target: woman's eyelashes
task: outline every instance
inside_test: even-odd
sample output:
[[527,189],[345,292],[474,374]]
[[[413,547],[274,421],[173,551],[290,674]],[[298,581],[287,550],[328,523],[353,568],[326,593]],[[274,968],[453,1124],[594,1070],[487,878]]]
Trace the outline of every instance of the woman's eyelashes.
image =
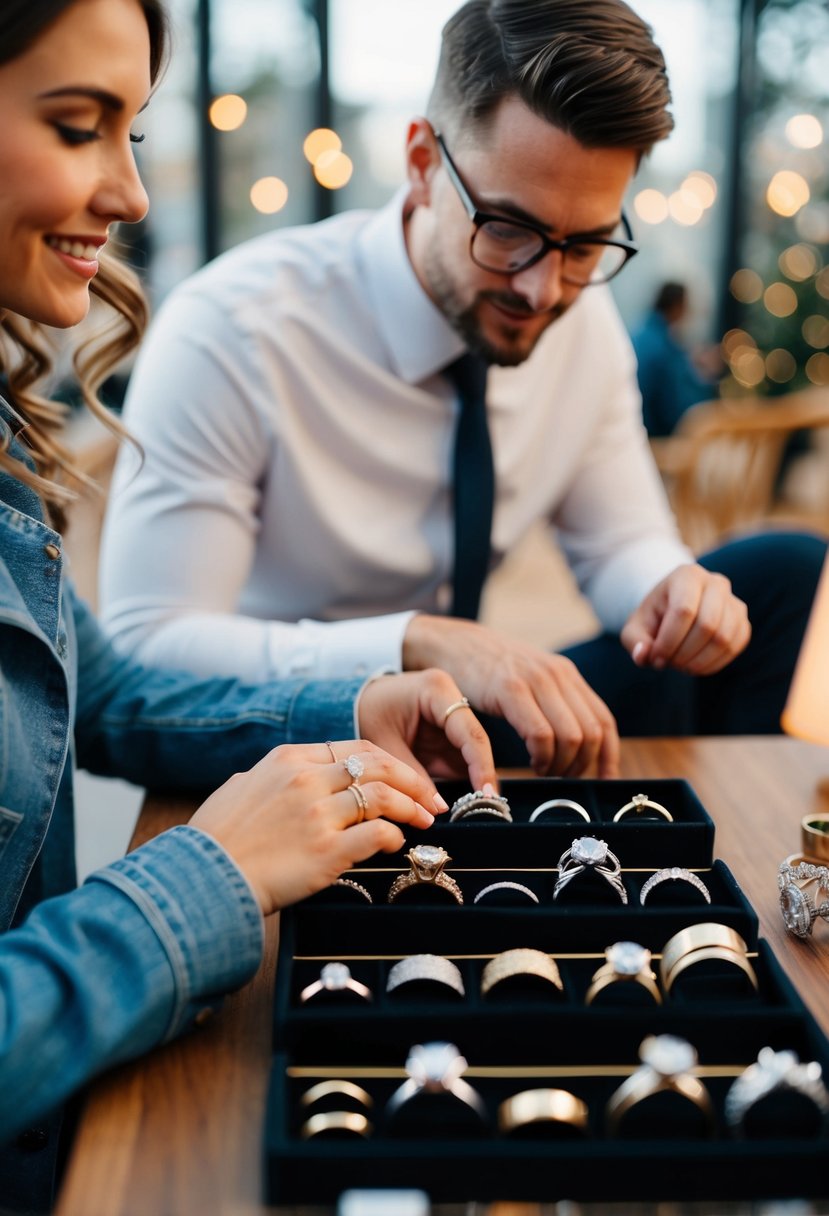
[[[99,140],[102,136],[99,130],[75,127],[62,123],[53,124],[59,135],[67,144],[75,146]],[[130,133],[129,138],[131,143],[139,144],[145,141],[145,134]]]

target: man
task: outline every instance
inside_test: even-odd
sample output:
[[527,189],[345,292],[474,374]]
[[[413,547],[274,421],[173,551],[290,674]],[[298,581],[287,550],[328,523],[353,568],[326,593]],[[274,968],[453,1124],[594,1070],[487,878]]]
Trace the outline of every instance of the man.
[[669,281],[660,285],[650,309],[640,324],[630,333],[637,362],[637,377],[642,400],[643,421],[649,437],[664,437],[672,434],[686,411],[696,403],[714,398],[718,395],[717,375],[723,368],[718,348],[710,347],[691,354],[680,339],[681,329],[689,311],[688,291],[684,284]]
[[[126,457],[121,464],[104,543],[102,597],[106,622],[119,643],[149,661],[229,673],[332,676],[435,665],[449,670],[476,709],[492,717],[500,762],[531,761],[539,773],[616,775],[618,762],[617,716],[624,734],[775,731],[824,549],[810,538],[763,538],[695,562],[678,537],[641,427],[633,354],[604,283],[631,254],[621,201],[640,160],[672,127],[663,58],[645,24],[620,0],[471,0],[448,22],[428,114],[408,127],[406,189],[379,214],[347,214],[317,225],[267,235],[229,252],[181,287],[163,308],[134,374],[125,418],[146,452],[142,470]],[[447,369],[468,349],[491,364],[485,396],[495,471],[494,512],[487,551],[494,566],[538,517],[553,522],[576,576],[607,633],[563,655],[548,655],[445,611],[468,578],[454,575],[453,501],[470,466],[462,445],[456,476],[451,470],[459,394]],[[475,439],[482,487],[488,482],[479,429]],[[751,646],[745,598],[751,598],[756,638]]]

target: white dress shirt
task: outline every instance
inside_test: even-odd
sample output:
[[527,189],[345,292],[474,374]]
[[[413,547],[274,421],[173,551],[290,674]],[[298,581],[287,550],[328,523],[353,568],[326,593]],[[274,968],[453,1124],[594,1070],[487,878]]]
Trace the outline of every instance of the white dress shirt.
[[[378,213],[348,213],[321,223],[266,235],[232,249],[181,285],[165,303],[148,336],[131,379],[124,420],[145,451],[143,465],[127,446],[119,458],[103,540],[101,596],[104,623],[119,644],[149,663],[259,679],[282,676],[346,677],[401,666],[402,639],[413,611],[441,612],[449,605],[452,562],[451,464],[457,402],[442,370],[462,352],[462,342],[424,292],[408,259],[403,232],[403,193]],[[488,411],[497,481],[492,540],[494,567],[540,516],[554,524],[579,585],[605,627],[615,631],[656,582],[691,556],[678,537],[643,431],[632,349],[607,287],[592,287],[545,333],[530,358],[516,369],[492,368],[488,383]]]

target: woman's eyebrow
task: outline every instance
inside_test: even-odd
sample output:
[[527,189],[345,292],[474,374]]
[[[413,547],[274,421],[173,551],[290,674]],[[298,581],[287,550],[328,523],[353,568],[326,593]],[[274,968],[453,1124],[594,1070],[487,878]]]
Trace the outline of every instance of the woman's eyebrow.
[[114,111],[120,111],[124,109],[124,101],[116,95],[108,91],[95,87],[78,85],[80,86],[68,86],[52,90],[39,94],[39,99],[50,99],[77,96],[90,99],[98,102],[107,109]]

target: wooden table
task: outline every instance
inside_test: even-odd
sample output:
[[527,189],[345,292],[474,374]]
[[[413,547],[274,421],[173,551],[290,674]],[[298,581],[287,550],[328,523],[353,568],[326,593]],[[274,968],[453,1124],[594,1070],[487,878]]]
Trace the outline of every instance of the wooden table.
[[[229,999],[212,1024],[100,1079],[90,1090],[56,1212],[58,1216],[254,1216],[279,1211],[262,1204],[262,1126],[270,1052],[272,987],[278,928],[275,916],[269,924],[265,960],[254,981]],[[800,849],[800,819],[804,813],[829,811],[829,795],[818,790],[818,783],[829,776],[829,751],[791,738],[624,740],[622,755],[622,777],[687,778],[716,822],[716,855],[728,863],[759,915],[761,930],[825,1032],[829,1035],[829,934],[819,925],[813,938],[801,942],[785,933],[777,901],[776,870],[780,859]],[[187,818],[195,807],[191,801],[149,798],[141,812],[134,845]],[[497,1204],[489,1208],[490,1216],[538,1213],[536,1205]],[[683,1204],[683,1212],[745,1212],[744,1206]],[[627,1206],[623,1212],[655,1212],[656,1208]],[[615,1205],[602,1204],[601,1213],[617,1210]],[[585,1204],[578,1212],[599,1211]]]

